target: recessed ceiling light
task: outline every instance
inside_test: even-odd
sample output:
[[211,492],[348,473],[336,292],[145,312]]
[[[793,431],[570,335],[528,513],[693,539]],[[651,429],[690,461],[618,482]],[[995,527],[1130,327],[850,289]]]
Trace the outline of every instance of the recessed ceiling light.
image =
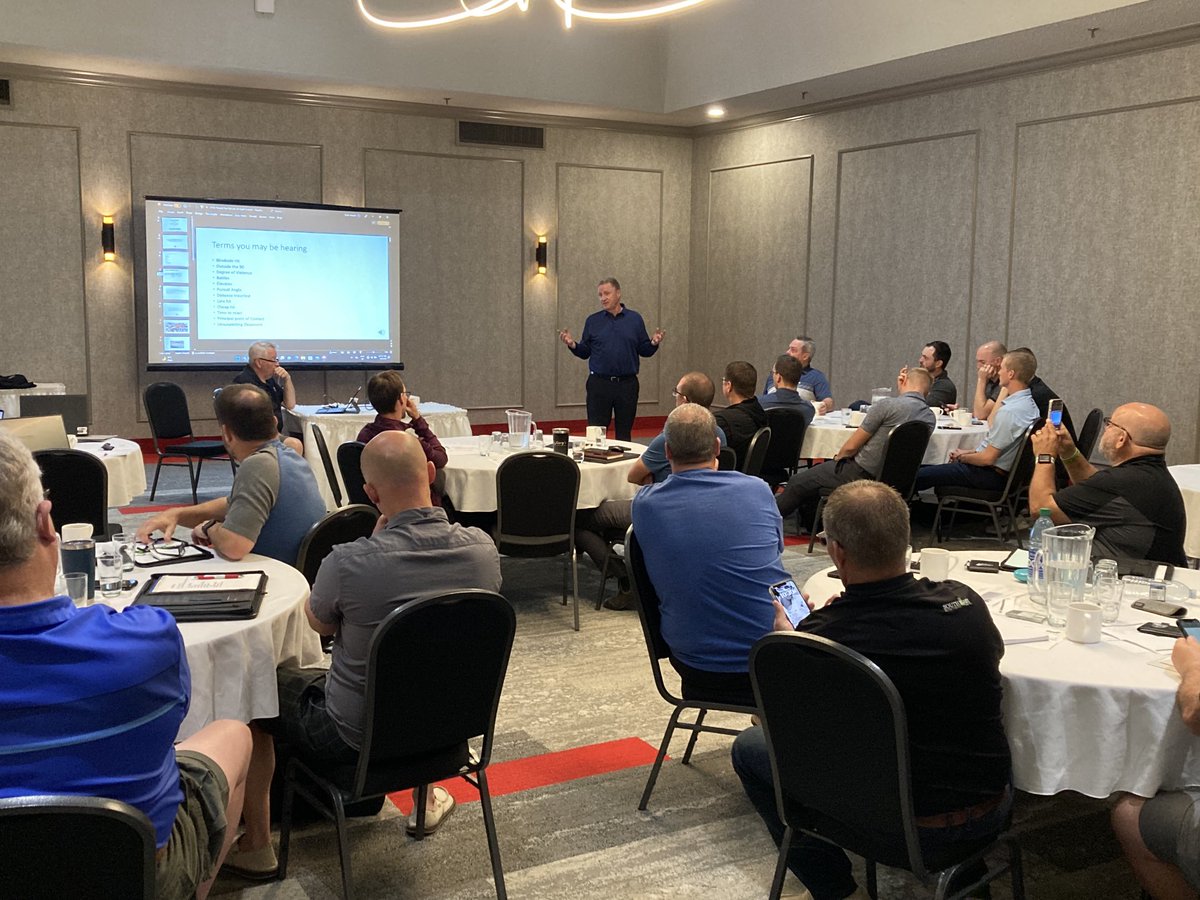
[[719,105],[711,105],[706,110],[706,114],[709,118],[716,119],[724,117],[726,113],[725,108]]

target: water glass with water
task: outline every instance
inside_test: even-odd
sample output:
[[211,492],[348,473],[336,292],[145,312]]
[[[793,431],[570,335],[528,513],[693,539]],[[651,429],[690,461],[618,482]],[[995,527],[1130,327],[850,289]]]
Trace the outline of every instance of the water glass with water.
[[1116,622],[1121,608],[1121,592],[1118,574],[1118,566],[1116,561],[1109,559],[1101,559],[1095,565],[1092,586],[1093,600],[1101,608],[1103,624],[1112,624]]
[[118,543],[105,543],[97,545],[96,568],[96,580],[98,589],[104,598],[115,598],[121,593],[122,585],[122,558]]
[[132,531],[123,531],[113,535],[113,543],[117,545],[122,561],[122,572],[127,573],[134,571],[135,566],[133,556],[136,539],[136,533]]

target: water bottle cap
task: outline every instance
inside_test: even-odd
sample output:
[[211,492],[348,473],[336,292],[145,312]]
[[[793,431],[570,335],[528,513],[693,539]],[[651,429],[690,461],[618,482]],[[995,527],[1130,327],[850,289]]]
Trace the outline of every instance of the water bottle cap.
[[1049,508],[1043,507],[1039,511],[1039,516],[1050,516],[1051,512]]

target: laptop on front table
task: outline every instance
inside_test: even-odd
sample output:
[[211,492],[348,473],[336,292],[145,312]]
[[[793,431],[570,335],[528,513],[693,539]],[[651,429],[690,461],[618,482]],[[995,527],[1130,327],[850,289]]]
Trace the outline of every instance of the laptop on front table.
[[51,415],[0,419],[0,432],[22,442],[33,452],[49,449],[68,449],[69,445],[62,415]]

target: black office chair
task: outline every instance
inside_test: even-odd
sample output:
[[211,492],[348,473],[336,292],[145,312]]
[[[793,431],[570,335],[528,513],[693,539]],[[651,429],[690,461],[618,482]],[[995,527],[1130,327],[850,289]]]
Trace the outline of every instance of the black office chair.
[[[355,764],[314,763],[295,756],[287,766],[281,818],[278,878],[286,878],[295,792],[336,823],[344,897],[352,898],[352,875],[345,805],[458,775],[479,790],[497,898],[507,897],[486,772],[492,749],[496,715],[515,632],[515,615],[509,603],[498,594],[475,589],[417,599],[390,612],[373,634],[367,662],[363,742]],[[426,787],[422,787],[417,803],[417,840],[423,839]],[[482,738],[480,750],[474,753],[467,741]]]
[[796,469],[807,426],[807,421],[799,409],[787,407],[772,407],[766,410],[771,432],[771,437],[759,475],[773,488],[786,481]]
[[[1010,532],[1021,548],[1021,537],[1016,527],[1017,505],[1022,492],[1027,488],[1033,471],[1034,461],[1030,439],[1032,425],[1019,440],[1019,449],[1014,463],[1009,471],[1004,487],[998,491],[962,486],[940,486],[934,489],[938,500],[932,530],[934,544],[942,543],[942,514],[944,509],[951,513],[949,528],[953,528],[954,520],[957,514],[991,518],[997,541],[1007,542]],[[1002,528],[1000,512],[1004,514],[1004,524]]]
[[759,478],[772,440],[772,429],[768,426],[764,426],[756,431],[752,437],[743,460],[741,470],[745,474]]
[[569,456],[547,451],[534,451],[511,455],[501,463],[496,472],[497,518],[495,538],[500,554],[518,557],[546,557],[563,555],[563,605],[567,603],[568,577],[574,606],[574,630],[579,631],[578,577],[574,541],[575,519],[580,481],[579,467]]
[[[148,386],[143,394],[144,405],[151,430],[154,449],[158,456],[150,498],[154,499],[162,466],[188,466],[193,502],[197,503],[197,486],[204,459],[228,459],[235,474],[236,466],[221,441],[195,440],[185,394],[179,385],[167,382],[158,382]],[[167,462],[173,458],[182,458],[185,462]],[[171,441],[183,441],[179,443],[167,444]]]
[[361,466],[361,457],[365,444],[357,441],[342,443],[337,450],[337,462],[345,488],[347,501],[351,504],[360,504],[375,507],[364,490],[365,481]]
[[718,458],[718,470],[723,471],[734,471],[737,467],[737,463],[736,452],[730,447],[726,446],[721,449]]
[[[913,498],[916,477],[933,431],[927,424],[917,421],[909,421],[897,426],[887,437],[887,442],[878,480],[894,488],[907,503]],[[822,490],[809,534],[816,535],[825,505],[832,490]],[[812,554],[815,540],[810,540],[808,554]]]
[[312,526],[300,545],[296,565],[311,586],[314,582],[321,563],[335,545],[352,542],[360,537],[370,537],[379,518],[379,512],[374,506],[355,504],[332,511]]
[[1088,414],[1080,431],[1075,445],[1085,460],[1089,459],[1094,450],[1102,429],[1104,413],[1100,408],[1093,408]]
[[318,450],[329,486],[336,506],[341,507],[343,503],[342,492],[323,432],[319,425],[313,423],[311,427],[313,436]]
[[0,863],[3,869],[1,894],[24,900],[58,900],[68,897],[80,900],[107,900],[118,897],[133,900],[152,900],[155,894],[155,863],[156,837],[153,825],[144,813],[125,802],[84,796],[40,795],[0,799]]
[[37,451],[32,455],[42,472],[42,485],[52,503],[52,517],[57,526],[73,523],[90,523],[96,540],[104,541],[115,529],[108,523],[108,474],[104,463],[97,457],[80,450],[53,449]]
[[[797,831],[812,835],[865,858],[867,865],[867,892],[877,897],[876,864],[909,870],[926,885],[936,881],[936,898],[944,898],[954,874],[980,860],[1001,842],[1008,847],[1008,863],[980,880],[955,891],[959,898],[1011,869],[1013,897],[1023,900],[1024,892],[1020,848],[1015,838],[1003,833],[926,857],[920,847],[912,798],[909,737],[904,703],[889,677],[869,659],[838,643],[811,634],[780,632],[763,637],[750,652],[750,670],[772,766],[778,812],[785,827],[770,897],[780,897],[789,849]],[[797,685],[806,685],[803,702],[797,702]]]
[[[669,658],[670,650],[661,634],[660,600],[646,570],[644,558],[631,525],[625,538],[626,564],[656,687],[659,694],[673,709],[638,806],[639,811],[646,809],[673,734],[679,729],[692,731],[681,762],[687,766],[700,733],[736,735],[742,730],[704,724],[707,711],[714,710],[753,715],[757,712],[756,708],[721,702],[682,698],[671,693],[663,680],[662,661]],[[680,721],[681,714],[690,709],[696,710],[696,718],[692,722]]]

